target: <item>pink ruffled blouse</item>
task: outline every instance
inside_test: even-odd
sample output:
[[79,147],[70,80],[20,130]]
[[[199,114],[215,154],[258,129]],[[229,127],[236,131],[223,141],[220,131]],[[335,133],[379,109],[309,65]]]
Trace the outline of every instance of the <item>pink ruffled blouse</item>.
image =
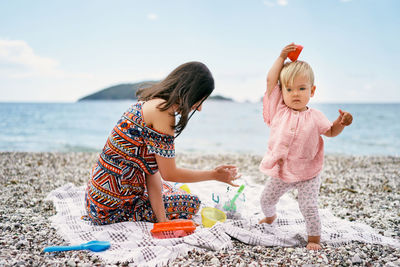
[[301,112],[291,109],[284,103],[281,91],[278,84],[273,90],[270,96],[265,93],[263,100],[263,114],[264,120],[270,128],[270,135],[268,143],[268,148],[259,167],[260,171],[270,176],[279,178],[286,182],[294,182],[312,179],[320,173],[323,167],[324,153],[324,144],[321,135],[326,132],[331,128],[332,124],[323,113],[315,109],[311,108]]

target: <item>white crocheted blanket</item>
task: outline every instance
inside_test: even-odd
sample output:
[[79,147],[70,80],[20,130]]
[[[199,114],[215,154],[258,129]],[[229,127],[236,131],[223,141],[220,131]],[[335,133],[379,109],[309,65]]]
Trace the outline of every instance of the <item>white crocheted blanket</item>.
[[[257,198],[261,192],[259,186],[246,188],[248,196],[255,196],[253,201],[246,201],[246,210],[251,210],[255,212],[244,220],[228,220],[224,223],[218,223],[211,228],[198,227],[194,234],[180,238],[164,239],[155,239],[149,234],[154,224],[145,222],[126,222],[103,226],[94,226],[89,222],[81,220],[81,216],[85,214],[84,203],[84,187],[77,187],[72,184],[67,184],[49,193],[47,200],[53,201],[57,211],[56,215],[51,218],[52,224],[63,238],[72,245],[85,243],[92,240],[111,241],[111,247],[107,251],[95,253],[98,257],[102,258],[106,263],[129,262],[142,266],[159,266],[164,265],[182,255],[186,255],[188,251],[195,249],[202,250],[216,250],[232,247],[232,238],[251,245],[292,247],[290,246],[306,246],[305,224],[296,201],[286,195],[280,201],[277,208],[278,219],[271,225],[257,223],[261,216]],[[321,244],[339,245],[353,241],[380,244],[400,248],[400,241],[380,235],[373,229],[365,224],[345,221],[334,216],[327,210],[320,209],[322,227]],[[206,190],[196,192],[203,202],[202,206],[213,203]],[[198,214],[194,220],[201,223],[201,218]],[[213,188],[222,188],[215,185]],[[209,185],[202,188],[210,188]]]

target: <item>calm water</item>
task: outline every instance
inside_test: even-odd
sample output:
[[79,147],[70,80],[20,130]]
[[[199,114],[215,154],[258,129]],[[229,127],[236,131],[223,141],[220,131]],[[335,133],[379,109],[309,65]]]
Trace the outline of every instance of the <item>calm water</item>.
[[[132,102],[120,101],[122,102],[89,102],[67,103],[0,103],[0,151],[58,151],[62,152],[77,151],[100,151],[103,146],[110,131],[121,115]],[[268,127],[263,123],[261,103],[240,103],[208,101],[204,104],[202,112],[195,114],[192,118],[184,132],[176,139],[176,151],[193,151],[215,153],[243,152],[263,155],[266,147],[269,133]],[[351,112],[355,118],[353,124],[345,129],[342,134],[334,138],[325,138],[325,149],[327,153],[334,153],[364,155],[400,155],[400,104],[311,104],[310,106],[319,109],[332,121],[338,116],[338,108]]]

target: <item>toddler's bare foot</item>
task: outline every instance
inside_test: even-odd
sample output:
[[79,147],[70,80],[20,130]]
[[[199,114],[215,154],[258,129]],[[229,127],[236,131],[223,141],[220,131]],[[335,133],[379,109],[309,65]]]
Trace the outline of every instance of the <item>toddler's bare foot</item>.
[[306,247],[307,249],[312,250],[318,250],[322,248],[320,244],[320,236],[308,236],[308,243]]
[[276,219],[277,215],[275,215],[271,217],[266,217],[259,221],[259,224],[265,223],[269,224],[273,224],[271,223]]
[[307,249],[312,250],[317,250],[322,249],[321,245],[317,243],[309,242],[306,247]]

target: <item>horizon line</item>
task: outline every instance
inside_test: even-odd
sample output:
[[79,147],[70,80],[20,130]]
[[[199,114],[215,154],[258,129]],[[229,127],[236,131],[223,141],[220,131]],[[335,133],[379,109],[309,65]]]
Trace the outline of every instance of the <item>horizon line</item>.
[[[4,101],[0,100],[0,104],[69,104],[83,102],[120,102],[137,101],[137,99],[115,100],[100,99],[96,100],[86,100],[78,101],[80,100],[70,101],[56,101],[58,100],[52,101],[13,101],[15,100],[8,101]],[[359,102],[345,101],[342,102],[338,101],[314,101],[308,104],[365,104],[400,104],[400,101],[379,101],[375,102],[367,101],[357,101]],[[234,100],[236,99],[229,100],[225,100],[209,99],[209,101],[233,102],[238,103],[259,103],[263,100],[256,101],[250,100]]]

